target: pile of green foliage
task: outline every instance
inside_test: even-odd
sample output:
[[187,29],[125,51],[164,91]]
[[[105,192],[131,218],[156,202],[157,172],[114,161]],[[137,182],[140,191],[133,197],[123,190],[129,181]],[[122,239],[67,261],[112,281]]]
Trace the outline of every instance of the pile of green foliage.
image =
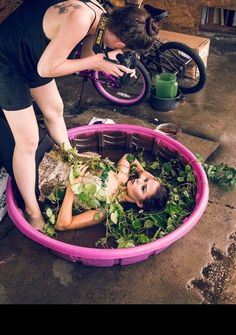
[[[137,208],[124,209],[119,202],[119,195],[115,197],[106,197],[99,199],[99,204],[96,204],[96,208],[102,209],[106,214],[105,228],[106,232],[104,237],[97,242],[97,246],[101,245],[106,248],[113,244],[119,248],[125,248],[139,245],[154,241],[158,238],[167,235],[181,225],[186,217],[190,215],[193,210],[195,205],[196,187],[196,182],[192,167],[186,164],[180,156],[174,156],[174,158],[156,157],[153,161],[144,160],[142,151],[137,157],[144,168],[158,178],[169,191],[169,197],[166,207],[160,211],[144,211]],[[44,214],[47,222],[45,229],[45,233],[52,237],[56,237],[54,226],[66,190],[58,185],[48,197],[48,204]],[[93,173],[101,175],[105,184],[109,170],[115,168],[108,159],[104,160],[97,158],[86,159],[86,163]],[[69,178],[75,178],[79,175],[77,173],[79,162],[75,148],[68,152],[61,151],[58,158],[68,162],[72,167],[72,176]],[[94,193],[95,191],[93,187],[84,188],[80,190],[80,196],[85,200],[94,199]],[[82,211],[74,205],[73,214],[77,214]],[[135,160],[134,155],[128,155],[130,162]],[[134,172],[130,174],[134,177]]]
[[229,191],[233,189],[236,184],[236,169],[226,164],[221,163],[219,164],[215,164],[215,165],[204,163],[202,157],[198,154],[197,156],[199,161],[202,165],[205,171],[209,181],[217,185],[226,191]]
[[195,205],[196,185],[196,181],[191,166],[185,164],[180,156],[168,160],[163,158],[157,157],[151,162],[143,159],[141,154],[138,158],[144,168],[158,178],[169,191],[169,197],[165,209],[156,211],[144,211],[137,208],[132,208],[125,211],[120,205],[111,208],[111,214],[116,214],[116,223],[110,216],[106,223],[107,233],[105,237],[98,242],[106,247],[108,239],[112,238],[117,244],[118,248],[132,247],[154,241],[158,238],[167,235],[181,225],[184,219],[190,215]]

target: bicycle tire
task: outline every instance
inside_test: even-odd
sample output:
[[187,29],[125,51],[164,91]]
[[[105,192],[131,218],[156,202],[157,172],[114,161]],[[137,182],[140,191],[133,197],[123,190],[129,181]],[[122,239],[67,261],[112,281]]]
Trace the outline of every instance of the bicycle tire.
[[[186,87],[181,84],[181,80],[187,82],[187,80],[190,80],[190,77],[186,77],[186,79],[182,78],[186,75],[187,71],[187,68],[184,68],[182,73],[178,72],[176,73],[179,86],[180,89],[182,93],[196,93],[200,91],[205,85],[206,81],[206,74],[205,65],[204,63],[198,54],[191,48],[184,44],[177,42],[169,42],[162,44],[159,48],[159,53],[160,53],[159,57],[163,56],[163,53],[167,51],[174,50],[179,51],[180,56],[182,52],[183,53],[192,59],[196,66],[199,74],[198,76],[198,80],[192,86]],[[169,71],[171,72],[175,72],[174,69],[173,71]],[[165,57],[169,57],[166,54]],[[173,56],[171,55],[171,56],[173,60]],[[162,71],[163,73],[163,69],[162,67]]]
[[[151,86],[151,81],[150,76],[147,70],[142,63],[137,60],[136,71],[136,76],[141,75],[142,83],[138,85],[140,85],[141,89],[140,93],[135,97],[134,96],[130,96],[124,92],[122,94],[121,90],[125,90],[129,86],[130,89],[131,85],[125,85],[119,84],[119,88],[114,88],[118,97],[114,95],[108,90],[108,86],[102,84],[99,78],[107,78],[107,82],[109,85],[109,80],[113,79],[114,83],[118,81],[116,77],[97,71],[94,71],[94,79],[92,80],[94,87],[100,95],[106,99],[114,104],[122,106],[132,106],[137,104],[145,100],[149,97]],[[134,84],[137,86],[137,80],[136,85],[134,81]],[[121,95],[121,97],[118,96]]]

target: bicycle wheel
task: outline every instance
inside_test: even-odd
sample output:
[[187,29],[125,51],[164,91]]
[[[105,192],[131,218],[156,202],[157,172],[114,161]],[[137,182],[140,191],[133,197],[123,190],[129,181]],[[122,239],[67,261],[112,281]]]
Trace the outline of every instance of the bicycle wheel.
[[177,42],[169,42],[162,44],[156,48],[152,48],[148,57],[148,64],[145,63],[146,67],[148,66],[150,73],[151,78],[158,73],[163,72],[167,72],[174,73],[177,77],[178,84],[180,89],[182,93],[195,93],[199,91],[204,87],[206,80],[206,73],[205,66],[202,60],[198,54],[192,49],[184,44]]
[[98,71],[94,71],[93,85],[98,92],[100,94],[107,100],[115,104],[123,106],[131,106],[136,104],[146,99],[149,95],[151,86],[151,82],[149,74],[144,65],[137,61],[136,72],[136,78],[132,77],[126,83],[122,83],[117,77]]

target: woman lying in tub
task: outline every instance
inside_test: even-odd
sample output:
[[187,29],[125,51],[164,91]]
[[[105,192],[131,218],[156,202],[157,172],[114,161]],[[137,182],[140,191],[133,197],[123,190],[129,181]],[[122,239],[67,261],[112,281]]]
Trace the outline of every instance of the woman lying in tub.
[[[65,195],[56,220],[55,229],[61,231],[82,228],[94,225],[104,221],[107,215],[104,204],[114,201],[121,203],[127,202],[132,203],[145,210],[160,209],[165,206],[167,199],[167,192],[163,185],[151,174],[144,169],[136,158],[131,164],[126,153],[119,161],[114,169],[111,164],[109,169],[105,169],[108,172],[104,174],[104,166],[101,170],[96,173],[91,173],[88,165],[80,163],[76,168],[77,177],[73,178],[74,170],[70,174],[70,181],[67,186]],[[75,203],[86,211],[77,215],[72,215],[72,208]],[[137,178],[130,180],[131,169],[136,171]],[[90,191],[90,197],[86,197],[86,191]],[[99,158],[101,162],[108,162],[108,160],[103,160]]]
[[[143,169],[141,165],[137,160],[130,164],[127,159],[127,155],[124,155],[117,164],[117,168],[113,163],[107,176],[97,173],[96,176],[91,173],[86,166],[81,167],[78,180],[69,179],[73,182],[68,184],[68,172],[64,179],[66,182],[64,188],[68,185],[66,189],[66,194],[59,213],[56,224],[56,229],[61,230],[82,228],[83,227],[96,224],[104,220],[106,214],[104,210],[104,206],[99,206],[107,196],[116,198],[120,203],[125,202],[136,203],[138,207],[149,210],[156,209],[164,207],[167,200],[167,192],[161,183],[152,175]],[[0,147],[0,166],[3,165],[12,179],[15,192],[15,197],[20,208],[24,211],[24,204],[17,187],[14,182],[14,177],[12,165],[12,160],[15,144],[13,136],[5,117],[0,109],[0,132],[4,141]],[[41,127],[39,127],[39,136],[40,138],[38,148],[36,152],[36,184],[35,191],[38,199],[39,198],[42,181],[43,178],[50,183],[49,173],[49,167],[42,172],[40,168],[45,158],[52,150],[54,143]],[[95,185],[92,189],[96,188],[94,195],[94,206],[83,204],[80,198],[80,207],[88,210],[80,214],[72,216],[72,210],[73,202],[78,200],[78,196],[74,195],[79,188],[80,183],[80,188]],[[58,169],[57,180],[61,174],[60,161],[55,160],[55,166],[53,166],[54,177],[55,175],[55,170]],[[130,180],[131,166],[136,166],[138,178]],[[37,222],[33,222],[28,220],[32,225],[36,229],[44,232],[44,225]],[[104,163],[103,159],[99,160]],[[88,157],[85,161],[89,161]]]

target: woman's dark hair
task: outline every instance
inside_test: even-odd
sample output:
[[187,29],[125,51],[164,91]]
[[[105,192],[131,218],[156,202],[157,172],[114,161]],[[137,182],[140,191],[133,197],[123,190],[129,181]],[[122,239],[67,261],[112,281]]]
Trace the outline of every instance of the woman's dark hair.
[[160,210],[164,208],[167,202],[168,198],[168,192],[166,188],[161,184],[154,196],[148,199],[143,202],[143,208],[145,211],[148,210]]
[[157,34],[158,30],[158,26],[149,15],[147,12],[137,7],[131,6],[127,6],[127,7],[115,9],[110,16],[108,25],[108,29],[125,44],[128,49],[135,50],[144,50],[149,48],[153,43]]

